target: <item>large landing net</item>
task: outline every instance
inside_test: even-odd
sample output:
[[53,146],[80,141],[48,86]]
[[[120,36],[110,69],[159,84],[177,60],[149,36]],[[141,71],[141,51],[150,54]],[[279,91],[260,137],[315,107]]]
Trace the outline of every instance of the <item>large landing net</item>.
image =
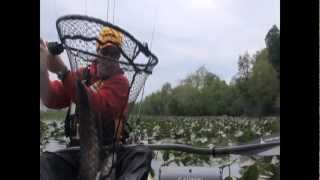
[[121,48],[121,56],[117,63],[119,63],[121,68],[124,72],[130,83],[130,90],[128,98],[128,103],[133,104],[136,100],[147,78],[152,72],[153,69],[158,62],[157,57],[149,51],[148,47],[137,40],[130,34],[124,30],[112,24],[93,17],[78,15],[67,15],[69,16],[64,16],[58,19],[56,25],[57,29],[62,45],[67,52],[70,64],[71,70],[75,71],[80,68],[84,68],[91,64],[96,58],[104,58],[110,61],[114,61],[112,58],[104,56],[98,55],[96,49],[99,42],[98,35],[103,27],[109,27],[121,33],[123,37]]

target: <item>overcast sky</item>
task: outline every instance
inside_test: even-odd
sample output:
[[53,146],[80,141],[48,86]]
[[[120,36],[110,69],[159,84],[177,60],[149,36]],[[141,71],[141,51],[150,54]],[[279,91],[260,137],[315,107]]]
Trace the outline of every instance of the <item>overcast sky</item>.
[[[159,89],[165,82],[169,82],[174,86],[178,84],[182,79],[203,65],[211,72],[216,74],[220,77],[228,82],[237,71],[237,64],[238,56],[247,51],[251,54],[258,50],[265,47],[264,38],[268,30],[275,24],[280,28],[280,3],[276,0],[157,0],[115,0],[114,23],[127,31],[142,42],[148,42],[150,48],[150,42],[152,38],[152,31],[155,26],[154,37],[151,49],[159,59],[159,64],[155,67],[154,72],[147,80],[145,90],[145,96]],[[40,35],[45,39],[51,41],[57,41],[58,37],[55,26],[55,22],[58,17],[69,14],[84,14],[107,20],[108,0],[41,0],[40,13]],[[108,20],[113,22],[113,6],[114,0],[110,0]]]

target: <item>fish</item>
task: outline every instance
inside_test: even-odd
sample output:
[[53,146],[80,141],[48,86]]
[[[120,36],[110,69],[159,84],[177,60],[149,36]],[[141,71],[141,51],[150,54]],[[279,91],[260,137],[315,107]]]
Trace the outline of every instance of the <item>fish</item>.
[[84,83],[79,80],[78,79],[76,83],[76,87],[77,109],[78,113],[76,113],[80,124],[79,128],[80,140],[80,163],[79,172],[80,180],[95,180],[100,170],[102,165],[103,153],[103,149],[101,141],[99,138],[97,115],[93,112],[91,108],[87,91]]

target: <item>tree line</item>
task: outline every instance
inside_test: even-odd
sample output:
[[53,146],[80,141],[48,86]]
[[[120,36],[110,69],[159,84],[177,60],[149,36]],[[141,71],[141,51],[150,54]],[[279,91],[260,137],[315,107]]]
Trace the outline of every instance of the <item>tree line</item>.
[[267,33],[265,37],[265,41],[266,47],[258,51],[252,55],[246,52],[238,57],[238,71],[233,77],[229,84],[227,83],[217,75],[207,70],[205,66],[200,67],[197,71],[183,79],[176,87],[172,87],[170,83],[165,83],[159,91],[153,93],[145,98],[142,102],[138,102],[135,107],[134,111],[137,112],[137,107],[141,107],[140,111],[146,115],[164,115],[187,116],[209,116],[224,115],[239,116],[243,115],[250,116],[255,116],[278,115],[280,111],[280,31],[275,24]]

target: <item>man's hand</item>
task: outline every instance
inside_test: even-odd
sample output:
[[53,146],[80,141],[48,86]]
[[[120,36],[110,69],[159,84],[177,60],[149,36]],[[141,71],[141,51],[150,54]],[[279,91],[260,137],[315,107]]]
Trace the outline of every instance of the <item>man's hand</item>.
[[48,67],[48,62],[50,55],[49,51],[48,50],[46,45],[42,39],[40,37],[40,76],[45,75],[43,74],[47,73]]
[[51,55],[49,51],[47,46],[47,42],[43,41],[40,37],[40,54],[43,53],[43,59],[41,56],[40,60],[40,62],[42,58],[44,62],[43,68],[45,68],[51,72],[53,73],[57,73],[61,71],[63,71],[67,68],[60,57],[58,56]]

